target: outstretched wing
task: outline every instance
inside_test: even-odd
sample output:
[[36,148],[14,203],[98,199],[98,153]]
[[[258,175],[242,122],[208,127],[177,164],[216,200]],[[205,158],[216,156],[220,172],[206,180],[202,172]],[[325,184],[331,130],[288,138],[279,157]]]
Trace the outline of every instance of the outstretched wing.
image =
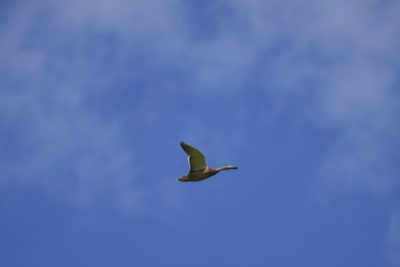
[[183,142],[180,143],[180,144],[182,148],[188,156],[189,164],[191,172],[192,171],[197,171],[202,170],[207,167],[207,166],[204,155],[197,149]]

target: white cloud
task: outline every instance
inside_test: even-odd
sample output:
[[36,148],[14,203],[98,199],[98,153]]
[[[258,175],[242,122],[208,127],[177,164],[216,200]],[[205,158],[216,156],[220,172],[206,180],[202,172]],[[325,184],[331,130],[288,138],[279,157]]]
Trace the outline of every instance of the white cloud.
[[[241,1],[235,1],[236,8],[248,23],[252,37],[245,39],[254,41],[253,49],[260,51],[269,47],[273,47],[283,41],[283,48],[265,58],[266,62],[270,62],[264,75],[269,77],[265,85],[271,96],[283,96],[304,95],[308,97],[304,104],[307,118],[323,131],[331,131],[337,134],[332,143],[332,148],[323,161],[319,174],[328,186],[340,191],[361,187],[373,192],[385,193],[399,183],[392,153],[400,146],[397,137],[399,130],[396,120],[399,114],[400,106],[396,89],[398,85],[397,71],[400,60],[397,51],[399,42],[400,21],[393,10],[399,9],[400,2],[393,2],[383,5],[375,1],[335,1],[314,1],[306,5],[291,1],[278,2],[252,1],[248,4]],[[271,29],[271,24],[275,27],[275,31]]]
[[[43,90],[38,87],[22,89],[17,93],[7,95],[3,91],[0,105],[6,113],[7,126],[17,133],[22,133],[18,137],[18,145],[10,150],[17,150],[23,155],[8,164],[2,165],[2,177],[8,185],[12,187],[18,185],[33,187],[41,187],[55,196],[60,196],[81,205],[90,205],[95,198],[109,193],[111,198],[116,198],[118,203],[128,206],[126,199],[128,195],[139,196],[140,192],[135,176],[135,164],[134,155],[123,141],[124,136],[118,122],[114,120],[107,120],[95,111],[87,107],[87,102],[82,98],[87,97],[84,89],[70,85],[66,86],[53,84],[55,88]],[[129,208],[133,208],[141,202],[136,200],[129,203]]]
[[[336,132],[331,149],[323,160],[319,173],[328,187],[339,191],[361,186],[373,192],[385,192],[398,183],[391,156],[386,154],[388,148],[398,147],[396,118],[399,114],[399,101],[394,89],[399,85],[396,73],[400,59],[397,49],[400,42],[398,11],[399,1],[382,4],[378,1],[312,1],[306,4],[295,1],[219,1],[224,12],[211,13],[216,24],[216,32],[202,38],[192,38],[184,3],[178,0],[160,1],[156,0],[146,1],[94,1],[20,2],[8,8],[0,36],[0,69],[8,77],[1,80],[0,109],[5,110],[8,121],[22,118],[18,126],[33,132],[30,142],[43,142],[34,146],[36,156],[24,165],[27,173],[46,162],[53,164],[67,160],[70,167],[81,179],[75,182],[76,193],[84,197],[93,185],[91,176],[100,176],[98,184],[106,185],[111,173],[133,173],[133,175],[121,175],[120,185],[128,183],[134,176],[134,154],[125,144],[119,122],[104,118],[99,111],[89,106],[90,98],[101,92],[109,92],[119,78],[131,75],[140,80],[139,74],[124,73],[130,64],[136,64],[137,58],[144,57],[142,68],[174,69],[187,75],[193,90],[208,90],[209,94],[237,90],[248,90],[245,85],[248,80],[259,79],[261,88],[271,97],[278,99],[300,95],[307,96],[303,115],[323,131]],[[120,187],[133,190],[136,185]],[[107,50],[110,39],[114,48]],[[253,70],[257,70],[258,76],[254,77]],[[10,173],[22,171],[13,169]],[[102,189],[94,189],[93,194]],[[107,150],[100,149],[105,145]]]
[[135,164],[135,154],[127,141],[119,120],[114,117],[106,118],[95,105],[100,95],[109,90],[107,86],[114,81],[120,62],[117,62],[116,69],[108,73],[103,70],[104,64],[97,64],[105,57],[103,53],[96,55],[92,49],[104,49],[100,46],[86,44],[91,41],[84,35],[90,33],[90,29],[79,30],[79,26],[71,24],[73,18],[68,22],[57,13],[59,6],[52,4],[46,5],[21,3],[9,9],[9,13],[0,36],[1,44],[0,54],[1,70],[5,75],[0,82],[0,108],[4,125],[15,134],[8,139],[16,140],[16,147],[9,147],[10,154],[17,150],[21,155],[16,159],[8,160],[2,164],[1,185],[6,188],[32,187],[41,188],[54,196],[74,202],[81,206],[91,205],[94,200],[104,197],[112,199],[126,211],[141,209],[144,204],[146,190],[137,179]]

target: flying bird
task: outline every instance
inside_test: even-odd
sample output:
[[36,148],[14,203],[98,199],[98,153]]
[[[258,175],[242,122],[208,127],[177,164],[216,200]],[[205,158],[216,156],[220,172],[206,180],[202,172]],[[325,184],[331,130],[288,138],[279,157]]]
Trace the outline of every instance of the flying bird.
[[210,177],[224,170],[238,169],[239,168],[231,165],[226,165],[216,169],[209,167],[206,163],[205,156],[196,148],[189,145],[182,141],[180,144],[182,148],[188,156],[189,165],[190,169],[188,174],[182,177],[177,179],[178,181],[185,182],[194,182],[201,181]]

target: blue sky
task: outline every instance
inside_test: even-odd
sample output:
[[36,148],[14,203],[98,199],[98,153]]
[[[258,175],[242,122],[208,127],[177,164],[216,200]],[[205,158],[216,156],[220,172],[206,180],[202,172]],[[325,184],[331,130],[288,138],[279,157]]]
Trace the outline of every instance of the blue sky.
[[[308,266],[373,266],[400,267],[400,149],[399,102],[400,40],[400,1],[254,0],[213,1],[151,0],[1,1],[0,13],[0,267],[39,266]],[[187,172],[187,161],[178,144],[183,140],[205,152],[209,164],[216,167],[228,163],[239,166],[239,170],[222,173],[201,183],[180,183],[174,180]]]

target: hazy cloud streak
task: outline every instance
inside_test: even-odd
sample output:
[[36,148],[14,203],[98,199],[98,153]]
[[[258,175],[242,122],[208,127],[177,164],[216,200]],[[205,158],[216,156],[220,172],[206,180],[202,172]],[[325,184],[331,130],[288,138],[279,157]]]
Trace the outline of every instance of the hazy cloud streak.
[[[209,15],[214,30],[199,36],[193,36],[191,16],[186,5],[179,1],[102,1],[45,2],[31,4],[27,1],[10,5],[2,27],[0,50],[1,69],[6,75],[1,81],[1,107],[6,123],[17,122],[13,127],[31,132],[29,139],[23,141],[32,147],[32,152],[35,156],[24,161],[25,173],[9,164],[8,173],[20,178],[33,177],[27,174],[43,171],[51,164],[66,166],[78,177],[75,187],[77,194],[97,194],[96,186],[109,183],[111,176],[119,176],[123,188],[136,188],[124,185],[133,179],[134,153],[128,147],[119,120],[105,118],[99,108],[92,105],[100,93],[112,95],[112,87],[124,79],[131,82],[143,81],[145,75],[128,73],[132,65],[142,69],[172,70],[189,79],[169,84],[162,89],[179,91],[183,87],[197,91],[206,90],[211,94],[249,90],[245,84],[256,78],[266,95],[278,99],[300,95],[308,96],[302,116],[323,131],[336,133],[330,149],[325,156],[317,174],[329,189],[342,191],[361,186],[373,192],[386,192],[398,184],[398,180],[392,154],[386,155],[387,149],[393,151],[400,146],[397,140],[399,130],[396,122],[399,112],[397,72],[398,68],[399,20],[395,10],[399,10],[399,2],[391,2],[384,6],[374,1],[313,1],[306,5],[291,1],[219,1],[214,5],[217,11]],[[91,177],[100,176],[98,184],[94,185]],[[163,114],[148,110],[161,118]]]

